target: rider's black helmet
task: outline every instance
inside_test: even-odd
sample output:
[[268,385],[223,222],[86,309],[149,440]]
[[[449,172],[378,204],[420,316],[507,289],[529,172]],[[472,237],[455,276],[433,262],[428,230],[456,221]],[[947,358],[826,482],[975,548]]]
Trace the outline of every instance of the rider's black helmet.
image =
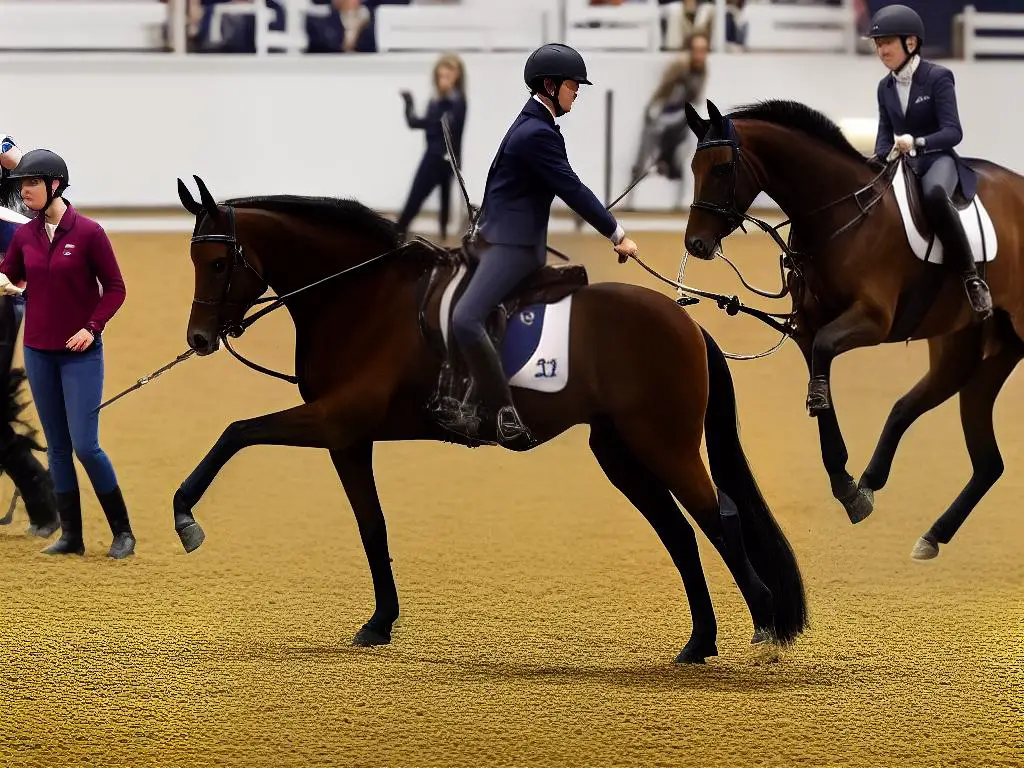
[[[69,185],[69,172],[65,162],[58,154],[46,149],[34,149],[24,154],[16,167],[8,173],[8,178],[14,180],[18,179],[41,178],[46,182],[48,197],[60,197]],[[55,192],[51,192],[52,181],[56,179],[60,182]]]
[[923,44],[925,31],[923,21],[916,11],[904,5],[897,4],[883,7],[872,17],[870,30],[866,36],[870,38],[893,37],[905,38],[909,36],[916,36],[919,41],[919,46]]
[[558,43],[550,43],[542,46],[534,51],[527,59],[524,70],[524,80],[533,92],[542,91],[543,78],[550,78],[556,81],[571,80],[587,85],[592,85],[587,76],[587,68],[582,56],[574,49],[569,46]]

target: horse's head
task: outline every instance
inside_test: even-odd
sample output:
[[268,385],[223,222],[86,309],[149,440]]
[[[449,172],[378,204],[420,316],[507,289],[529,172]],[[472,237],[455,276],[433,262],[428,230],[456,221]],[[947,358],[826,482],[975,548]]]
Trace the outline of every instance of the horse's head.
[[697,258],[708,260],[713,259],[720,251],[721,241],[742,224],[744,215],[761,190],[747,163],[742,162],[740,139],[731,121],[721,115],[716,106],[709,100],[707,104],[710,119],[704,120],[688,103],[685,108],[688,124],[699,142],[692,162],[694,184],[693,201],[685,233],[684,243],[687,251]]
[[194,176],[200,193],[201,202],[196,202],[183,182],[178,178],[178,193],[183,206],[197,218],[191,241],[191,256],[195,271],[195,290],[187,331],[187,344],[201,356],[217,351],[220,338],[226,334],[236,336],[240,334],[245,313],[267,289],[267,282],[245,254],[237,236],[234,207],[217,205],[205,184],[198,176]]

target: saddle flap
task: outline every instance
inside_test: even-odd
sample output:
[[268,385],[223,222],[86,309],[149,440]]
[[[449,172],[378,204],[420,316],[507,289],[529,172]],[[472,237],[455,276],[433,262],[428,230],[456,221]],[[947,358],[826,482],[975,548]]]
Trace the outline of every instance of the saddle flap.
[[588,274],[583,264],[569,264],[567,265],[546,265],[519,285],[503,303],[508,314],[515,314],[516,308],[536,304],[552,304],[588,285]]
[[[904,159],[899,161],[893,183],[893,189],[903,222],[908,241],[916,257],[923,261],[936,264],[944,263],[944,248],[927,216],[924,204],[921,180],[909,168]],[[995,228],[982,200],[979,192],[969,201],[964,197],[962,188],[958,183],[951,201],[957,209],[971,248],[973,258],[976,263],[990,262],[995,259],[998,245]]]

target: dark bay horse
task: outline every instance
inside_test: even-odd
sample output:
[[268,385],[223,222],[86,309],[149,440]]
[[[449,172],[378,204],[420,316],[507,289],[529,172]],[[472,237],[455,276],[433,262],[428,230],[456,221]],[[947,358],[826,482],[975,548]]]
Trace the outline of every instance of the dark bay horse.
[[[985,264],[997,312],[986,322],[975,321],[956,271],[926,261],[930,252],[915,254],[897,196],[903,176],[899,160],[884,164],[870,161],[850,145],[834,122],[803,104],[787,101],[767,101],[741,108],[724,118],[710,101],[708,121],[688,107],[688,122],[700,140],[692,164],[695,180],[694,204],[685,233],[686,249],[697,258],[714,258],[723,239],[746,220],[764,224],[745,212],[762,190],[777,202],[791,221],[787,250],[787,281],[793,298],[794,334],[809,368],[808,410],[817,417],[823,459],[835,495],[855,524],[872,513],[875,493],[886,484],[900,439],[918,417],[959,392],[962,425],[973,468],[973,475],[960,495],[917,542],[911,556],[930,560],[950,540],[1004,469],[993,430],[993,409],[999,390],[1024,354],[1024,290],[1021,260],[1024,255],[1024,178],[1004,168],[979,159],[966,160],[978,176],[978,194],[990,216],[997,242],[997,258]],[[846,469],[848,456],[830,394],[830,365],[836,356],[856,348],[914,339],[929,340],[930,370],[891,410],[866,471],[856,485]],[[916,219],[916,179],[911,181],[906,206]],[[992,247],[979,225],[981,247]]]
[[[296,328],[295,378],[303,404],[280,412],[232,423],[174,495],[174,525],[187,552],[198,548],[205,536],[192,511],[228,459],[247,446],[274,444],[328,449],[352,507],[373,578],[375,613],[354,637],[355,645],[387,644],[399,610],[383,515],[371,464],[376,441],[431,440],[477,445],[442,428],[427,406],[437,388],[444,355],[432,344],[452,276],[470,262],[460,251],[443,250],[422,239],[401,243],[394,224],[356,201],[288,196],[239,199],[218,204],[197,176],[201,203],[178,181],[181,204],[196,217],[191,249],[196,288],[187,330],[188,345],[200,355],[210,354],[244,327],[243,317],[269,286],[282,297]],[[680,572],[691,610],[693,633],[675,661],[699,663],[716,654],[717,625],[694,534],[675,499],[690,513],[726,562],[749,608],[754,626],[754,642],[791,643],[807,626],[807,613],[802,579],[793,552],[762,497],[739,442],[734,388],[727,364],[715,341],[667,296],[645,288],[623,284],[584,284],[571,286],[570,356],[567,385],[556,393],[515,388],[517,406],[535,437],[544,443],[577,423],[591,425],[590,447],[610,481],[649,521]],[[547,266],[538,280],[556,288],[571,273]],[[698,453],[705,428],[712,477]],[[517,292],[525,303],[532,286],[524,285]]]

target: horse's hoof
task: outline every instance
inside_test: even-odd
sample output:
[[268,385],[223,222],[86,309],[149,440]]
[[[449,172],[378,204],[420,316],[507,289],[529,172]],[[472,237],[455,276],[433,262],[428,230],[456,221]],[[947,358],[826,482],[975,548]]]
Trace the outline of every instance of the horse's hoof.
[[922,561],[933,559],[937,557],[939,553],[939,543],[926,534],[917,541],[911,553],[912,559]]
[[864,487],[858,487],[853,495],[847,498],[840,500],[844,507],[852,524],[857,524],[870,516],[874,508],[873,503],[874,493],[870,488]]
[[26,532],[28,535],[46,539],[50,537],[61,528],[59,521],[53,521],[53,522],[40,526],[30,525]]
[[705,664],[706,657],[714,657],[718,656],[718,651],[715,643],[691,639],[684,648],[677,656],[673,662],[677,664]]
[[755,646],[767,644],[778,644],[778,639],[773,629],[768,627],[763,627],[755,629],[750,645]]
[[198,523],[192,521],[177,529],[178,536],[186,552],[191,553],[200,547],[205,539],[205,533]]
[[390,644],[391,640],[390,632],[386,634],[378,631],[367,624],[361,628],[352,641],[352,645],[363,647],[370,647]]

